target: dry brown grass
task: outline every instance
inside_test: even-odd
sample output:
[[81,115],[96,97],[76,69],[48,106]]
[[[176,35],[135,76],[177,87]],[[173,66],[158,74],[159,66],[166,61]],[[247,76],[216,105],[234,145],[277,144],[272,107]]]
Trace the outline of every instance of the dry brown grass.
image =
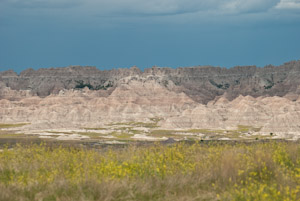
[[224,142],[200,143],[192,144],[181,144],[169,146],[155,145],[142,147],[132,146],[119,149],[108,149],[100,150],[84,149],[51,145],[47,147],[34,145],[18,146],[11,150],[0,151],[0,200],[43,200],[47,201],[56,200],[60,201],[77,200],[133,201],[148,200],[167,201],[212,200],[266,200],[275,201],[300,199],[300,148],[299,143],[285,142],[228,143]]

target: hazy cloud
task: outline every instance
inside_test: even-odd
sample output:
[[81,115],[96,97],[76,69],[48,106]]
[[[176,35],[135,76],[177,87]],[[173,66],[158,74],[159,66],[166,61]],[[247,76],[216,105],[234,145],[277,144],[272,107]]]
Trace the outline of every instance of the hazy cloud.
[[230,1],[225,1],[227,2],[223,4],[222,9],[226,12],[244,13],[255,12],[262,12],[270,9],[277,5],[280,1],[281,0],[232,0]]
[[[84,1],[80,0],[2,0],[2,2],[6,3],[14,7],[23,8],[67,8],[74,7],[79,5]],[[1,0],[0,0],[0,4],[1,2]]]
[[284,6],[291,5],[291,1],[294,5],[298,0],[274,0],[184,0],[186,1],[178,0],[0,0],[0,3],[5,1],[15,7],[38,8],[58,8],[75,7],[80,5],[80,9],[84,9],[85,12],[102,13],[113,15],[117,14],[136,15],[134,14],[153,15],[165,15],[189,13],[205,11],[209,11],[221,13],[235,13],[262,12],[271,8],[277,5],[280,6]]
[[300,9],[300,0],[281,0],[279,4],[275,7],[278,9]]
[[186,1],[178,0],[117,0],[102,0],[101,2],[94,0],[88,0],[87,3],[94,6],[94,8],[98,8],[102,11],[106,12],[119,13],[135,14],[135,13],[152,15],[169,14],[177,14],[207,11],[217,12],[222,14],[227,13],[237,13],[260,12],[265,11],[277,5],[281,0],[196,0],[184,0]]

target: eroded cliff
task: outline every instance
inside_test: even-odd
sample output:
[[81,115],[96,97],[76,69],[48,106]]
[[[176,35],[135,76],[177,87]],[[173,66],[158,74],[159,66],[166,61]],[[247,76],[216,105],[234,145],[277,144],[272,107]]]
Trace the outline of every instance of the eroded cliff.
[[244,67],[235,67],[229,69],[209,66],[181,68],[174,69],[153,67],[143,72],[136,68],[101,71],[94,67],[74,67],[43,69],[36,70],[30,69],[22,72],[18,75],[12,71],[7,71],[0,73],[0,123],[29,122],[28,129],[66,128],[98,127],[114,122],[146,122],[153,118],[159,118],[158,126],[165,129],[234,129],[241,125],[253,126],[263,133],[275,132],[280,133],[300,134],[300,61],[293,61],[277,67],[269,66],[258,68],[254,66]]

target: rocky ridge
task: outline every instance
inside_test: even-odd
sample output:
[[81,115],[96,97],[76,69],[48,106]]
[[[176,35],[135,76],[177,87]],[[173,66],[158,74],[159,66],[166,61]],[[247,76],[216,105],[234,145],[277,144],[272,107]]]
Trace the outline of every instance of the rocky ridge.
[[18,74],[12,71],[0,72],[0,123],[31,122],[27,129],[99,127],[112,122],[147,122],[151,118],[160,118],[159,126],[164,129],[189,129],[193,128],[210,129],[235,129],[239,125],[246,125],[258,128],[261,133],[268,133],[272,132],[296,135],[300,134],[300,61],[293,61],[277,67],[269,65],[263,68],[258,68],[254,66],[229,68],[231,69],[207,66],[171,69],[155,67],[141,71],[136,68],[101,71],[94,67],[81,67],[75,66],[63,68],[41,69],[37,70],[29,69]]
[[14,90],[30,90],[32,94],[44,97],[53,94],[57,94],[60,90],[67,89],[73,89],[77,86],[87,86],[94,89],[105,89],[117,87],[122,79],[130,76],[134,78],[138,77],[159,80],[160,84],[166,86],[170,80],[176,87],[175,92],[183,92],[197,102],[205,104],[214,99],[218,96],[225,95],[227,99],[232,100],[240,95],[246,96],[249,95],[253,97],[266,96],[284,96],[288,94],[300,95],[300,61],[292,61],[279,66],[268,65],[263,68],[252,66],[225,68],[206,66],[202,66],[179,68],[176,69],[155,67],[149,68],[142,71],[136,67],[128,69],[99,70],[95,67],[87,67],[73,66],[62,68],[47,68],[36,70],[28,69],[18,74],[12,71],[8,71],[0,72],[0,83]]

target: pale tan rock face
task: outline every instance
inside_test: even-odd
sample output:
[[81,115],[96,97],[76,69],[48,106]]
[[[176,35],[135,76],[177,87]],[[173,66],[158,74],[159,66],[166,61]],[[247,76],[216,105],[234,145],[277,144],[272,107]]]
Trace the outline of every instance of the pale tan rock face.
[[[143,73],[136,68],[128,69],[107,71],[97,77],[98,69],[89,66],[83,74],[82,67],[61,68],[57,69],[27,70],[19,76],[11,71],[0,73],[0,123],[30,122],[29,129],[68,128],[97,127],[114,122],[147,122],[151,118],[162,118],[158,125],[165,129],[189,129],[193,128],[210,129],[236,129],[238,125],[246,125],[261,128],[260,132],[265,133],[271,132],[300,134],[300,90],[299,78],[300,62],[292,62],[280,67],[266,67],[262,70],[255,67],[239,67],[229,70],[218,68],[208,67],[180,69],[157,68],[147,69]],[[76,83],[73,78],[77,76],[77,80],[81,79],[99,87],[95,90],[86,88],[74,90]],[[50,88],[48,82],[57,79],[58,84],[52,83]],[[48,72],[48,77],[40,76]],[[68,72],[73,76],[69,80],[68,76]],[[68,79],[70,84],[66,84]]]
[[[110,122],[135,121],[148,121],[152,117],[166,117],[179,114],[186,109],[195,107],[197,104],[183,93],[177,93],[170,91],[153,80],[137,80],[129,78],[129,80],[123,82],[107,97],[101,97],[102,90],[92,91],[86,88],[82,90],[68,90],[62,91],[58,94],[41,98],[37,96],[26,96],[17,101],[11,101],[4,99],[0,99],[0,122],[31,122],[32,126],[40,124],[45,124],[45,126],[71,127],[86,126],[92,126],[99,125]],[[19,93],[25,93],[22,91],[19,92],[5,88],[6,91],[10,91],[10,94]]]
[[159,124],[162,128],[169,129],[175,129],[180,128],[189,129],[194,128],[217,129],[234,129],[239,125],[248,125],[256,127],[262,127],[261,132],[294,133],[300,132],[300,99],[294,101],[281,97],[264,97],[254,98],[250,96],[240,96],[231,101],[222,96],[217,98],[206,105],[198,103],[194,101],[182,92],[178,93],[171,91],[166,87],[160,85],[157,80],[150,80],[144,79],[136,80],[131,77],[126,80],[122,80],[121,84],[107,97],[101,97],[102,91],[92,91],[86,88],[82,90],[65,90],[55,95],[51,95],[44,98],[29,95],[23,91],[15,91],[5,87],[5,92],[9,97],[14,96],[19,97],[19,100],[12,101],[5,99],[0,99],[0,122],[10,123],[23,122],[31,122],[30,128],[62,128],[66,127],[71,128],[100,126],[112,122],[139,121],[149,121],[149,118],[158,117],[163,118]]

